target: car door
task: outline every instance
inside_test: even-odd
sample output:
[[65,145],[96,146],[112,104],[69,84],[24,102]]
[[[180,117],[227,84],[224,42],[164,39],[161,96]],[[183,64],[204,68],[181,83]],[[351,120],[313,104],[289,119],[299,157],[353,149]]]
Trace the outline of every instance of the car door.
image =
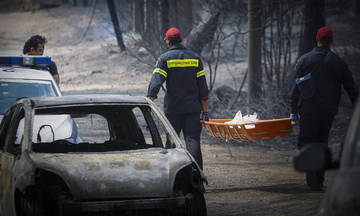
[[360,179],[360,104],[359,102],[352,117],[352,120],[349,126],[343,152],[341,158],[341,165],[332,184],[326,192],[320,211],[320,215],[328,216],[337,215],[360,215],[360,189],[359,185]]
[[16,136],[20,120],[24,118],[25,114],[24,110],[20,104],[10,109],[12,110],[4,117],[2,124],[0,138],[1,145],[3,145],[3,148],[0,154],[0,166],[1,164],[0,173],[0,185],[1,203],[0,208],[2,215],[13,215],[14,203],[14,199],[13,186],[14,176],[13,169],[14,165],[19,158],[21,153],[21,144],[15,144]]
[[3,172],[3,164],[8,163],[5,161],[6,156],[3,156],[4,154],[5,140],[9,127],[12,117],[16,109],[16,107],[12,107],[7,111],[2,120],[0,126],[0,215],[4,215],[4,211],[7,209],[4,207],[3,196],[4,198],[4,193],[7,189],[5,188],[6,186],[5,182],[8,177],[6,176],[7,174]]

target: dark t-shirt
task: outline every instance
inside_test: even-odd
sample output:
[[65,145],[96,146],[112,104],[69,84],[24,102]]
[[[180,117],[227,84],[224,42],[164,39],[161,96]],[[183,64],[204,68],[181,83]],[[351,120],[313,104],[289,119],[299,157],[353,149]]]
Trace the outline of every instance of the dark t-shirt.
[[57,75],[58,75],[58,72],[56,64],[54,61],[50,61],[52,62],[48,65],[45,66],[41,65],[31,66],[29,67],[33,69],[44,70],[49,71],[52,76]]
[[57,67],[55,62],[53,61],[51,61],[50,65],[48,67],[48,71],[49,71],[51,75],[57,75],[58,73]]

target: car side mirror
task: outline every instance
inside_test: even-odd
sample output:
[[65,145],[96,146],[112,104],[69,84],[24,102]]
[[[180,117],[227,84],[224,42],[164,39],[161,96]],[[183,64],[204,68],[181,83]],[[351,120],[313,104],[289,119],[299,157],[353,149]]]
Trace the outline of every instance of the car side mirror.
[[320,171],[331,168],[332,158],[331,153],[328,147],[325,145],[321,143],[311,143],[302,148],[298,154],[294,157],[294,161],[293,162],[295,170],[300,171],[309,172],[316,171]]

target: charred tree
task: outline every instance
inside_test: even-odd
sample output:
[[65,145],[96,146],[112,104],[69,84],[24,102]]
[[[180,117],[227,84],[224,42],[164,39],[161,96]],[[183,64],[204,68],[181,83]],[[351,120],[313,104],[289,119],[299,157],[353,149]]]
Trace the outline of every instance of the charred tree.
[[260,98],[261,94],[262,82],[261,59],[261,40],[263,32],[262,26],[261,5],[261,0],[248,0],[248,26],[249,30],[248,39],[248,62],[249,80],[248,78],[249,86],[249,101],[253,102]]
[[360,18],[360,0],[354,0],[354,6],[355,14],[357,18]]
[[310,51],[311,51],[312,48],[316,46],[316,33],[319,28],[325,26],[325,18],[324,14],[325,6],[325,0],[305,0],[304,11],[304,17],[303,30],[302,37],[300,41],[299,52],[299,56],[300,56]]
[[172,27],[176,27],[180,29],[183,37],[185,37],[191,32],[192,26],[192,0],[169,0],[169,20],[170,24]]
[[206,45],[214,40],[214,36],[216,31],[220,14],[219,12],[210,16],[210,18],[204,23],[194,29],[193,30],[187,38],[185,43],[187,47],[200,54],[202,50]]
[[263,83],[264,95],[269,92],[267,89],[272,89],[276,88],[280,90],[286,89],[293,70],[293,53],[298,53],[298,47],[294,46],[294,41],[298,40],[299,37],[296,30],[294,32],[294,27],[302,24],[303,13],[298,9],[303,7],[303,0],[297,0],[290,1],[286,0],[278,0],[268,4],[262,8],[262,15],[263,13],[265,23],[262,42],[263,42],[262,49],[262,55]]
[[107,0],[107,4],[109,9],[110,14],[113,25],[117,40],[119,46],[122,51],[126,50],[126,48],[123,41],[122,34],[120,28],[118,19],[114,2],[113,0]]
[[165,33],[169,27],[169,8],[170,10],[169,0],[160,0],[161,19],[161,31]]
[[141,34],[144,32],[144,0],[133,0],[133,31],[134,31]]
[[144,5],[145,11],[145,35],[150,38],[153,36],[157,26],[156,19],[156,15],[157,3],[159,2],[152,0],[145,0],[145,7]]

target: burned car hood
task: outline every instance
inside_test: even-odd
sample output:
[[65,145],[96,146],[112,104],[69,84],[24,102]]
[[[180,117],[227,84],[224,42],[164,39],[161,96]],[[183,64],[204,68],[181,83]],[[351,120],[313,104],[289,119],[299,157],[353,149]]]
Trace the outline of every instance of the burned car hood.
[[172,189],[177,172],[182,168],[192,163],[192,159],[188,155],[186,151],[182,149],[173,149],[151,148],[150,149],[129,151],[100,153],[69,153],[63,154],[35,153],[31,153],[30,156],[37,167],[52,172],[56,174],[65,181],[72,193],[74,199],[81,200],[130,198],[164,197],[172,195]]

